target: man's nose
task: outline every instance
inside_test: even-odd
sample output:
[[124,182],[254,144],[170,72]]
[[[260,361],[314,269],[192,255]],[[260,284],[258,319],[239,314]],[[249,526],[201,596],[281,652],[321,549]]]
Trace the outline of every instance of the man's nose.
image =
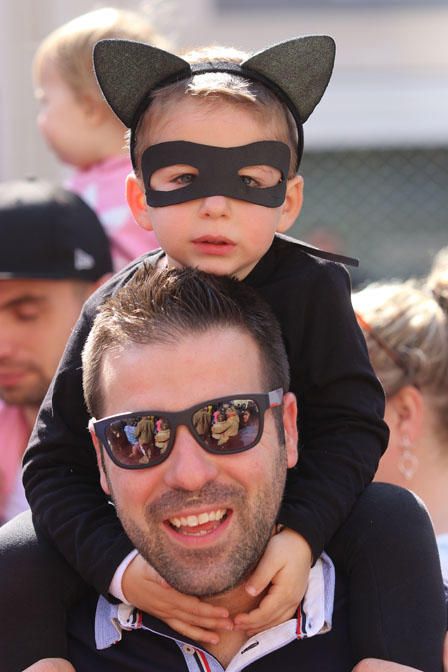
[[15,351],[17,353],[18,344],[14,338],[12,333],[7,329],[0,325],[0,360],[10,358]]
[[216,457],[208,453],[199,445],[191,434],[187,427],[181,425],[177,430],[174,445],[170,456],[166,462],[165,481],[167,486],[174,489],[180,489],[192,491],[196,491],[202,488],[209,482],[214,480],[217,476]]
[[200,212],[201,216],[213,218],[217,218],[230,215],[230,200],[227,196],[219,195],[211,195],[213,196],[208,196],[201,199]]

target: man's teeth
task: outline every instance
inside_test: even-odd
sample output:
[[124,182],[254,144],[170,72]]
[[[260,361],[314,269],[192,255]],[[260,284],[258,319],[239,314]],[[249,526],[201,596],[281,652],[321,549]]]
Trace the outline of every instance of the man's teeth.
[[223,518],[226,513],[226,509],[220,509],[218,510],[199,514],[198,516],[194,515],[190,515],[186,517],[180,517],[170,518],[169,521],[171,525],[177,528],[184,527],[196,527],[203,524],[213,521],[219,521]]

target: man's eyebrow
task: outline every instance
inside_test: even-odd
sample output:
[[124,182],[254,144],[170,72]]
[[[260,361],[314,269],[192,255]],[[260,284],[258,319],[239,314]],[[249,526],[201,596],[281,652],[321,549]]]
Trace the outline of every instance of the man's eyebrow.
[[24,305],[29,304],[43,304],[46,300],[47,297],[44,295],[30,294],[25,294],[20,296],[12,298],[1,305],[1,309],[12,309],[19,308]]

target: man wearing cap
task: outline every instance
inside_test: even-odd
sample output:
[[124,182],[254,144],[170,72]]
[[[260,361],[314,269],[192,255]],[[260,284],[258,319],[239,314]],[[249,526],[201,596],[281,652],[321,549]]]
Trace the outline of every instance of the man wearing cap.
[[112,269],[108,240],[94,212],[78,197],[70,192],[42,181],[14,181],[0,184],[0,452],[0,522],[4,522],[28,507],[20,480],[20,463],[40,405],[53,376],[67,339],[85,300]]

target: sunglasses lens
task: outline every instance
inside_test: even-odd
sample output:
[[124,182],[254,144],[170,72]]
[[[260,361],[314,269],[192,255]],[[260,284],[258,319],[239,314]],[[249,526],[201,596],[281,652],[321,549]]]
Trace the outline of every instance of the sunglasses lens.
[[[243,451],[255,445],[260,433],[260,407],[254,399],[227,399],[208,403],[194,412],[191,418],[194,433],[198,442],[208,451],[219,454],[233,453]],[[135,414],[111,420],[106,426],[105,435],[108,448],[117,464],[125,468],[156,466],[165,459],[172,438],[172,432],[176,431],[175,413],[169,414],[172,420],[171,425],[168,417],[154,414]]]
[[244,450],[254,445],[259,434],[260,422],[260,411],[257,403],[250,399],[226,399],[226,400],[214,402],[196,411],[192,417],[193,426],[201,442],[208,451],[219,453],[230,453]]
[[123,466],[152,466],[162,461],[168,448],[171,432],[168,421],[162,416],[150,415],[136,415],[112,422],[106,429],[106,439],[116,461]]

